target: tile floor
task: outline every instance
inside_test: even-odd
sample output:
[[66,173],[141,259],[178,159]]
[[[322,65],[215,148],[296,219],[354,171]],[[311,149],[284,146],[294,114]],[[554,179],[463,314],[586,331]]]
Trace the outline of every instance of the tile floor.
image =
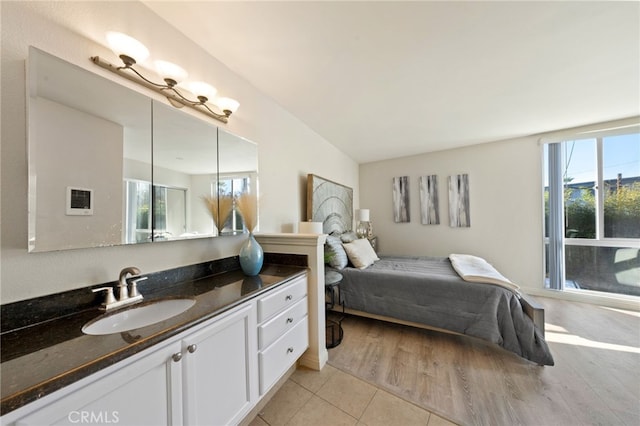
[[293,426],[297,425],[306,426],[348,425],[369,426],[410,426],[414,425],[429,426],[454,426],[449,421],[340,370],[327,364],[320,372],[299,367],[252,422],[249,426],[277,426],[282,425]]

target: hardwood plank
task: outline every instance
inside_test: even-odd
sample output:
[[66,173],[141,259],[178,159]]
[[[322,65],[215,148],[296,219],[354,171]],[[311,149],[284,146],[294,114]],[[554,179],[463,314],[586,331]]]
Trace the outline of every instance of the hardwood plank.
[[540,367],[496,346],[468,337],[383,322],[375,319],[349,316],[343,321],[345,336],[342,344],[330,351],[330,364],[440,415],[465,425],[502,425],[611,424],[640,425],[640,317],[637,313],[554,299],[537,298],[545,308],[547,327],[547,339],[556,362],[555,366]]

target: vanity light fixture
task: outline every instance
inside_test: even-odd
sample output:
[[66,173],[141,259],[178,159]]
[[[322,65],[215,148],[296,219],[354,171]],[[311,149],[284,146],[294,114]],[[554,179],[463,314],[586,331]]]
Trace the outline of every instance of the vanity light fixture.
[[[223,97],[217,98],[213,102],[222,113],[212,110],[208,103],[217,93],[215,88],[204,82],[190,82],[186,81],[188,74],[183,68],[170,62],[157,60],[153,62],[157,72],[163,79],[164,83],[157,83],[150,80],[133,67],[134,65],[147,59],[149,55],[148,49],[137,40],[125,34],[116,32],[107,32],[107,41],[114,52],[122,61],[124,65],[116,66],[96,56],[91,57],[91,61],[97,65],[165,96],[172,105],[177,108],[188,106],[222,122],[227,123],[230,115],[238,109],[240,103],[235,100]],[[188,99],[177,87],[179,84],[195,95],[197,100]]]

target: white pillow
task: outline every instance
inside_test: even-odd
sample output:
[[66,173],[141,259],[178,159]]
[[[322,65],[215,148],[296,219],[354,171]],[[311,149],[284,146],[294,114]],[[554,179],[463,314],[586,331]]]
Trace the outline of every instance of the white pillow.
[[370,243],[367,239],[358,239],[350,243],[342,244],[350,261],[356,268],[363,269],[373,264],[375,261],[380,260],[373,249]]

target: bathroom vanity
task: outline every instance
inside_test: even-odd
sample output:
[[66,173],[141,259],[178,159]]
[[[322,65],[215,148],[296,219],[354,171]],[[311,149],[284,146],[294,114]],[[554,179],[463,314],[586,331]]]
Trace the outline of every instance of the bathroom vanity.
[[[194,265],[186,274],[197,277],[177,280],[172,271],[151,274],[139,289],[147,301],[172,297],[193,298],[196,302],[190,309],[169,319],[130,331],[100,335],[82,334],[82,326],[102,314],[96,307],[13,330],[2,330],[2,425],[78,424],[166,425],[195,424],[225,425],[239,423],[301,356],[309,345],[307,286],[308,272],[305,266],[266,264],[258,277],[245,277],[239,269],[215,273],[216,265]],[[56,303],[60,300],[51,299],[37,304]],[[224,261],[235,266],[237,257]],[[24,301],[24,308],[37,305]]]
[[[97,335],[82,332],[102,314],[99,307],[116,283],[106,283],[1,306],[1,400],[0,421],[1,425],[84,424],[156,425],[236,424],[262,405],[268,392],[297,363],[320,371],[328,359],[324,336],[323,235],[285,234],[255,235],[265,252],[265,263],[258,277],[243,276],[236,257],[146,274],[147,279],[138,283],[137,291],[145,298],[140,304],[173,298],[195,301],[185,311],[137,328]],[[41,252],[148,243],[169,244],[175,240],[190,240],[242,234],[246,226],[235,208],[217,212],[210,207],[257,188],[258,172],[257,144],[80,67],[31,46],[28,59],[29,169],[28,250],[36,256]],[[83,276],[76,279],[94,284],[95,277]],[[114,310],[139,308],[117,305]]]

